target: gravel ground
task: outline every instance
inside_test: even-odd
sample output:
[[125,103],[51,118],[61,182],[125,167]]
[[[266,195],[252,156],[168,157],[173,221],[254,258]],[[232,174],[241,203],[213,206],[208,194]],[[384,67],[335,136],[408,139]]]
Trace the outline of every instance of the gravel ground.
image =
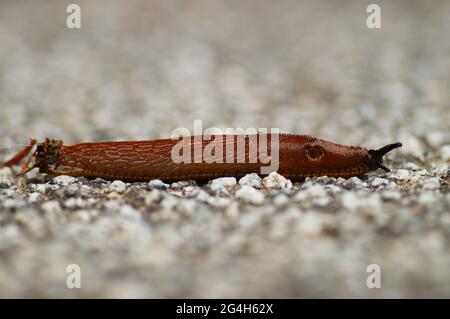
[[[158,181],[127,183],[62,176],[54,178],[33,171],[20,178],[9,168],[0,169],[0,297],[446,297],[450,297],[450,203],[449,180],[450,148],[450,1],[376,1],[382,8],[382,29],[370,30],[365,26],[367,1],[359,1],[137,1],[76,1],[82,7],[82,28],[76,31],[65,28],[65,1],[0,1],[0,160],[12,155],[30,137],[63,139],[67,144],[85,141],[166,138],[176,127],[193,128],[194,119],[203,120],[204,127],[277,127],[285,132],[315,135],[338,142],[375,148],[400,140],[405,146],[389,154],[385,163],[393,169],[390,173],[377,171],[358,178],[347,179],[322,177],[295,183],[275,174],[262,179],[250,174],[241,179],[223,178],[201,185],[189,181],[168,184]],[[366,285],[368,264],[379,264],[382,276],[381,289],[369,289]],[[67,266],[74,263],[81,267],[81,289],[66,288]]]

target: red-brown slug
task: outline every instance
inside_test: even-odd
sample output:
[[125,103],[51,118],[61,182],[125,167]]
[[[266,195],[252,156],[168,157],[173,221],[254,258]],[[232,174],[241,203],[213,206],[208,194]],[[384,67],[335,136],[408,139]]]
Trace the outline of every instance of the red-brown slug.
[[[253,172],[264,175],[270,172],[261,173],[261,168],[269,166],[267,159],[277,162],[277,172],[286,177],[296,180],[308,177],[327,175],[337,177],[345,177],[358,176],[379,168],[390,171],[383,163],[383,156],[388,152],[403,145],[399,143],[390,144],[376,150],[339,144],[311,136],[283,134],[269,135],[256,134],[258,135],[245,135],[190,136],[185,140],[184,152],[173,152],[180,147],[180,140],[165,139],[141,141],[107,142],[85,143],[67,146],[62,141],[47,140],[39,144],[34,140],[10,160],[0,165],[0,167],[17,165],[32,149],[35,144],[37,148],[21,169],[23,174],[35,167],[41,172],[54,175],[84,176],[90,178],[119,179],[129,181],[147,181],[153,179],[160,179],[165,181],[188,180],[205,180],[225,176],[233,176],[238,178]],[[266,156],[259,156],[262,148],[268,150]],[[201,159],[195,158],[195,154],[200,154]],[[257,158],[252,158],[252,154],[258,154]],[[179,161],[182,155],[185,161]],[[215,148],[210,145],[214,142]]]

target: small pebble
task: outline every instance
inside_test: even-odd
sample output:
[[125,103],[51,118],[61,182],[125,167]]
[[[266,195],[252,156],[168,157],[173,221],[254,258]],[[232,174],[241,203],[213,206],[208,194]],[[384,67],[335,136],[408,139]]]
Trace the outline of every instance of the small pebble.
[[9,167],[2,167],[4,168],[0,168],[0,177],[12,177],[13,175],[12,169]]
[[322,224],[319,218],[318,213],[310,212],[301,217],[298,223],[298,224],[297,228],[300,233],[307,236],[316,236],[320,235],[323,229]]
[[108,192],[115,192],[120,194],[124,192],[125,192],[126,188],[127,187],[125,183],[119,180],[114,180],[108,187]]
[[85,222],[85,223],[90,221],[91,219],[91,215],[85,210],[80,210],[75,212],[71,215],[72,219],[81,222]]
[[4,189],[9,188],[12,186],[12,183],[10,179],[6,177],[2,176],[0,178],[0,189]]
[[158,179],[154,179],[154,180],[149,181],[147,185],[149,189],[165,189],[169,186],[163,182],[162,181]]
[[172,196],[169,195],[169,196],[164,197],[162,201],[161,200],[161,205],[164,209],[168,210],[172,210],[178,203],[178,201],[176,197]]
[[377,187],[381,185],[385,185],[388,184],[388,180],[381,178],[377,178],[379,177],[375,178],[371,183],[370,182],[371,186]]
[[184,188],[183,187],[182,195],[188,197],[194,197],[199,193],[200,189],[200,188],[193,186],[188,186]]
[[244,176],[239,180],[239,185],[244,186],[248,186],[256,188],[261,188],[262,186],[262,181],[261,177],[257,174],[256,173],[252,173]]
[[275,172],[273,172],[263,179],[263,186],[267,188],[272,189],[292,188],[292,182],[288,179],[287,179],[283,176]]
[[82,208],[87,206],[88,204],[89,203],[85,200],[79,197],[75,198],[70,198],[64,202],[64,206],[68,208]]
[[450,145],[446,145],[442,147],[440,151],[441,158],[445,161],[450,161]]
[[256,205],[262,204],[264,201],[264,194],[260,191],[252,187],[243,185],[238,191],[237,189],[236,194],[235,192],[236,197],[247,203],[253,204]]
[[402,169],[400,169],[395,172],[394,177],[399,180],[405,180],[409,178],[410,176],[410,172],[408,170]]
[[404,165],[404,167],[405,169],[413,171],[417,171],[421,169],[419,166],[412,162],[409,162]]
[[66,186],[63,191],[65,196],[67,197],[71,197],[76,195],[79,190],[79,189],[78,185],[74,184],[69,184],[71,185]]
[[423,189],[426,190],[434,190],[440,188],[440,182],[439,178],[435,177],[431,178],[426,179],[423,185]]
[[3,199],[2,206],[7,209],[13,210],[20,207],[24,205],[24,202],[19,200],[10,198]]
[[356,186],[366,186],[366,183],[359,178],[357,177],[352,177],[348,179],[348,183],[352,184]]
[[236,185],[237,183],[236,179],[233,177],[226,177],[222,178],[214,179],[209,185],[209,189],[216,194],[224,195],[228,195],[229,193],[227,188]]
[[441,165],[436,166],[432,168],[431,173],[434,175],[444,178],[444,179],[448,177],[450,172],[450,171],[449,167],[445,164],[441,164]]
[[139,210],[135,209],[133,206],[126,204],[125,204],[121,206],[119,210],[119,214],[123,217],[127,218],[128,219],[139,220],[143,217],[142,216]]
[[196,201],[192,199],[186,199],[181,201],[180,201],[177,207],[178,207],[178,210],[186,215],[190,216],[191,215],[196,211],[197,205],[198,205]]
[[273,202],[275,206],[280,207],[287,205],[289,202],[289,197],[285,194],[279,194],[274,197]]
[[236,185],[237,183],[236,178],[232,177],[225,177],[221,178],[218,178],[211,181],[211,187],[213,187],[213,185],[228,187],[231,187]]
[[401,194],[399,192],[393,191],[385,191],[381,193],[381,197],[382,199],[387,200],[397,201],[401,199]]
[[224,208],[231,204],[231,200],[227,197],[214,197],[210,196],[207,202],[211,205],[215,207],[222,208]]
[[302,201],[311,198],[327,197],[327,193],[325,189],[325,187],[320,184],[305,185],[305,183],[300,190],[296,194],[295,193],[294,200],[298,201]]
[[44,203],[41,206],[45,213],[52,214],[61,212],[61,207],[58,201],[48,201]]
[[34,193],[30,193],[28,197],[29,202],[33,203],[38,201],[38,200],[40,197],[42,195],[37,192],[32,192]]
[[437,199],[436,195],[433,194],[435,193],[428,191],[424,192],[423,192],[419,195],[418,202],[419,204],[423,205],[427,205],[431,204],[436,203]]
[[52,181],[56,184],[62,186],[66,186],[70,184],[74,183],[78,180],[77,179],[71,176],[63,175],[58,176],[54,177]]
[[343,207],[351,211],[354,211],[361,208],[368,208],[376,210],[381,206],[380,198],[378,193],[362,194],[357,193],[353,192],[345,192],[342,197],[342,203]]
[[225,215],[229,220],[234,221],[238,220],[240,215],[239,206],[237,202],[233,202],[226,208],[225,213]]
[[182,180],[184,181],[180,181],[172,183],[170,186],[173,189],[180,189],[189,186],[194,185],[195,183],[194,181],[186,180]]

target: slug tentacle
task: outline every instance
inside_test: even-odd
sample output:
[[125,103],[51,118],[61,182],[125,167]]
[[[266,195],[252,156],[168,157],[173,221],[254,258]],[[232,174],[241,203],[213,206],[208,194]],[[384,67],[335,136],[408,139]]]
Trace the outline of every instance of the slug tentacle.
[[389,168],[383,164],[383,156],[387,153],[396,148],[402,147],[402,143],[396,142],[398,143],[395,143],[389,144],[376,150],[369,150],[369,154],[371,155],[373,161],[376,168],[380,168],[384,170],[386,172],[390,172]]

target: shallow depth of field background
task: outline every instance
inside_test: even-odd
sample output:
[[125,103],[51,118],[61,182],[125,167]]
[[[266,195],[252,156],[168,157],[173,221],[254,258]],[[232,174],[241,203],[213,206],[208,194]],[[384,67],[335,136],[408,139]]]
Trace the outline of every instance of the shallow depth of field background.
[[[408,161],[427,169],[437,165],[447,165],[450,157],[450,1],[303,1],[297,0],[161,1],[1,1],[0,5],[0,147],[14,147],[0,150],[1,160],[11,154],[30,137],[63,139],[66,144],[102,140],[131,140],[169,137],[173,129],[181,127],[193,128],[194,120],[203,120],[204,127],[278,127],[284,132],[315,135],[338,142],[375,148],[400,140],[405,146],[392,155],[394,168],[400,168]],[[67,218],[56,228],[46,225],[42,234],[27,233],[13,216],[17,211],[39,209],[30,204],[12,211],[0,202],[0,238],[9,236],[2,226],[18,225],[17,236],[0,244],[0,296],[86,297],[97,296],[126,297],[246,297],[449,296],[448,231],[427,237],[429,228],[419,224],[412,233],[402,229],[387,242],[383,232],[368,226],[367,233],[359,232],[339,242],[326,234],[272,239],[244,233],[240,238],[225,232],[195,241],[179,233],[213,232],[227,224],[218,217],[221,213],[201,205],[197,211],[206,219],[193,222],[194,230],[187,230],[190,220],[152,226],[152,244],[138,236],[140,230],[129,228],[97,238],[96,248],[90,247],[93,237],[83,235],[92,225],[73,227],[69,210],[61,212]],[[365,268],[377,256],[391,272],[384,283],[386,290],[370,291],[365,288]],[[69,290],[64,286],[65,264],[83,259],[86,284],[84,290]],[[382,207],[394,215],[400,210],[418,217],[431,211],[434,207],[384,202]],[[66,28],[66,6],[72,2],[80,4],[82,12],[82,29]],[[382,29],[366,28],[366,6],[372,2],[380,4],[382,12]],[[436,193],[439,216],[449,214],[448,186]],[[270,205],[240,208],[240,213],[261,215]],[[245,247],[239,254],[220,246],[229,241]],[[400,193],[413,201],[421,194],[405,190]],[[415,250],[422,237],[424,241],[422,255],[415,256]],[[200,253],[194,248],[206,242],[211,245]],[[106,224],[91,232],[110,231]],[[335,208],[330,206],[325,216],[333,214]],[[169,240],[158,242],[158,234]]]

